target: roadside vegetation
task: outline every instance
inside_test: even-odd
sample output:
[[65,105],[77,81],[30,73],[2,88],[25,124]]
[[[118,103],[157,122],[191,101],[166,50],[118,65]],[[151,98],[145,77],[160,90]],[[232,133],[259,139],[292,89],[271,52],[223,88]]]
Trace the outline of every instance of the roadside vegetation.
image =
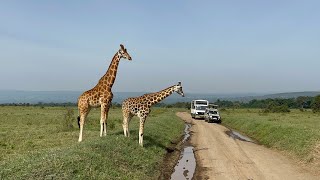
[[310,162],[315,163],[320,166],[320,113],[314,113],[311,109],[302,111],[297,109],[291,109],[289,113],[271,113],[261,109],[224,109],[221,111],[223,124],[229,127],[237,130],[255,139],[260,143],[268,147],[276,148],[277,149],[299,158],[305,162]]
[[[182,135],[184,124],[174,113],[178,111],[186,111],[190,107],[190,103],[179,102],[174,104],[157,104],[148,118],[145,129],[145,148],[141,148],[138,144],[138,120],[135,116],[130,125],[130,138],[124,138],[122,127],[122,116],[120,104],[114,103],[109,113],[107,137],[99,138],[100,123],[100,109],[93,109],[85,123],[84,140],[81,144],[77,142],[79,132],[76,119],[77,111],[73,103],[56,104],[52,103],[46,104],[42,103],[34,104],[12,104],[0,105],[0,179],[157,179],[161,172],[163,160],[168,149],[172,148],[172,144]],[[315,163],[320,169],[320,96],[314,97],[302,97],[287,99],[276,99],[254,100],[247,102],[237,102],[218,100],[214,103],[219,105],[223,124],[244,133],[267,147],[275,148],[309,163]]]
[[112,108],[109,113],[107,137],[99,137],[100,126],[99,122],[100,116],[100,110],[93,108],[85,124],[84,131],[84,141],[78,144],[78,128],[76,120],[77,112],[76,107],[51,107],[41,106],[35,107],[19,106],[15,107],[1,106],[0,111],[0,179],[157,179],[161,172],[161,167],[168,146],[172,146],[171,142],[180,138],[184,128],[184,124],[179,118],[175,116],[176,109],[158,108],[154,108],[145,125],[144,148],[140,147],[138,143],[138,119],[134,118],[130,124],[131,137],[126,139],[123,135],[122,124],[122,116],[121,109],[117,108]]

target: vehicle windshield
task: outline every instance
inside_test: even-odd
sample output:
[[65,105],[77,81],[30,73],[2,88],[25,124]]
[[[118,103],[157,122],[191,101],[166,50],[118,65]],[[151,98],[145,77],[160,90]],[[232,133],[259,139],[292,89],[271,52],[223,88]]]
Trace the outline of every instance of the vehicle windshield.
[[218,112],[216,111],[209,111],[210,114],[218,114]]
[[196,110],[205,110],[207,107],[208,106],[196,106]]
[[208,102],[206,101],[196,101],[196,104],[201,105],[208,105]]

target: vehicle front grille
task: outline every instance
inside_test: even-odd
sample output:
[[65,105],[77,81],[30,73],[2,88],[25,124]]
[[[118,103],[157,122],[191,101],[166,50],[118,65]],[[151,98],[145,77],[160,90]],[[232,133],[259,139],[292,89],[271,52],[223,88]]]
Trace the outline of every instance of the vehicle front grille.
[[199,112],[196,114],[200,115],[204,115],[204,112]]

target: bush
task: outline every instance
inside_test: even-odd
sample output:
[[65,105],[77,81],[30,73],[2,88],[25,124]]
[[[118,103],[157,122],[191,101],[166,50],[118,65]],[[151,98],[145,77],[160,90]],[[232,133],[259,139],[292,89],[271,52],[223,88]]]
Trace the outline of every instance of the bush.
[[226,108],[222,108],[221,107],[220,112],[226,112],[228,110]]
[[312,108],[313,112],[320,112],[320,95],[319,95],[315,97],[312,103]]
[[67,109],[66,107],[66,113],[65,111],[64,117],[63,130],[67,131],[70,130],[74,129],[73,122],[74,122],[76,118],[74,117],[74,113],[73,109],[68,107]]
[[288,113],[290,112],[290,108],[289,110],[288,105],[277,105],[273,103],[270,103],[270,105],[269,103],[265,109],[264,108],[262,112],[265,113]]

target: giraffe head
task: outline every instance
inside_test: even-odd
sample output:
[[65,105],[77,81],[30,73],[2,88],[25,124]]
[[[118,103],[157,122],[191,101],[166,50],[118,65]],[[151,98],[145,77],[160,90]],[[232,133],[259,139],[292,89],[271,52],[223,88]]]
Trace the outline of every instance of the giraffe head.
[[120,43],[120,48],[118,52],[119,57],[120,55],[120,60],[122,58],[130,60],[132,60],[132,59],[131,57],[127,51],[127,49],[121,44]]
[[181,82],[178,82],[178,84],[174,86],[174,91],[176,92],[183,97],[184,97],[184,91],[183,93]]

